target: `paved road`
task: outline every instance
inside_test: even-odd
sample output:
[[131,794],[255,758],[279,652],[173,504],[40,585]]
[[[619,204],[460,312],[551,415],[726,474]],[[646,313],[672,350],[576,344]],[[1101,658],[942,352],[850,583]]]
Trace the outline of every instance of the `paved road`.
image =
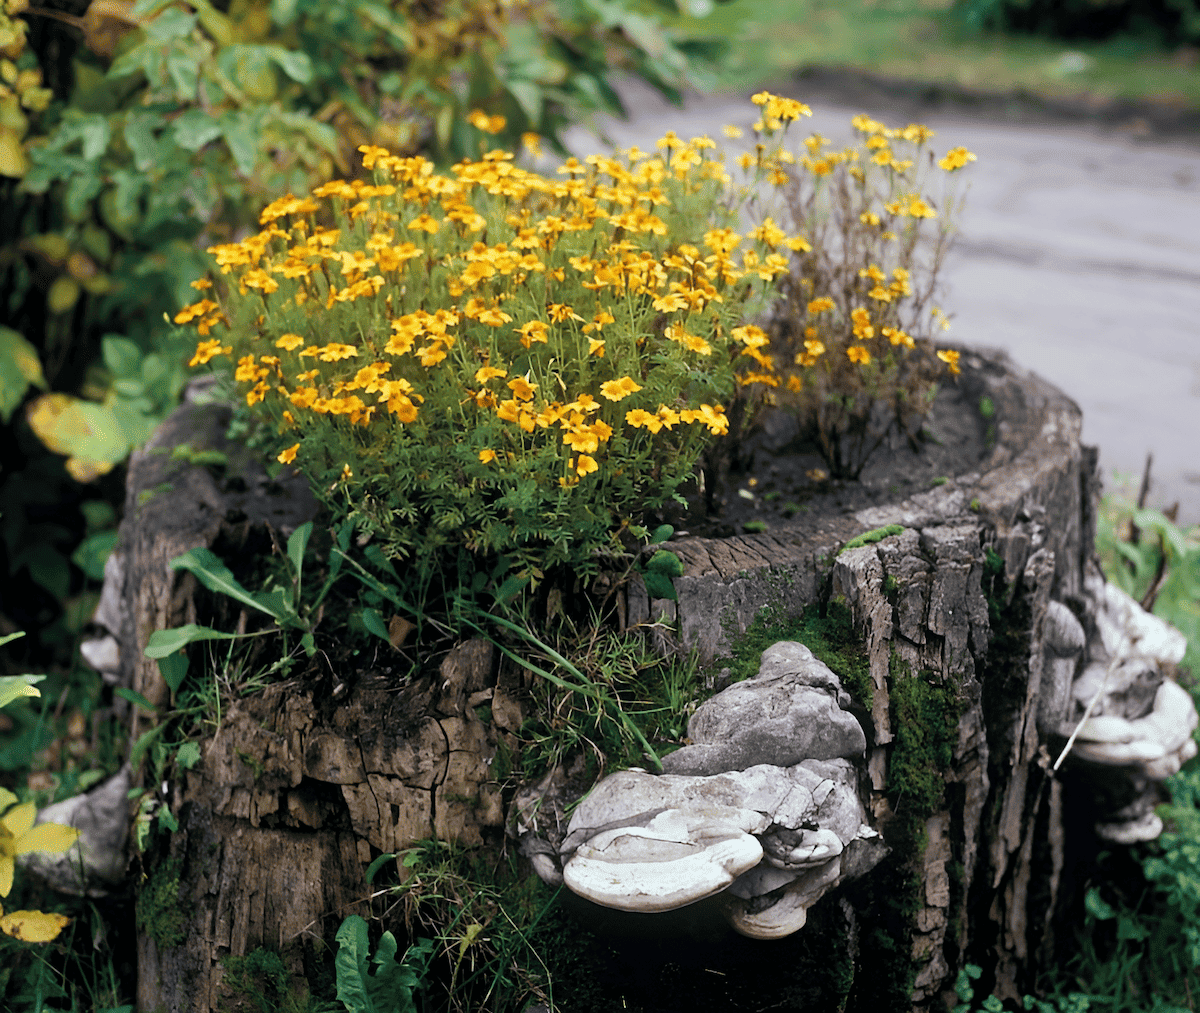
[[[915,108],[908,98],[851,107],[837,96],[827,100],[793,88],[789,92],[812,106],[814,118],[802,121],[803,136],[815,129],[839,144],[851,141],[850,117],[862,111],[897,127],[916,119],[936,130],[935,152],[963,144],[979,157],[966,171],[973,181],[960,222],[961,238],[942,270],[946,291],[941,305],[955,317],[949,337],[966,344],[1005,348],[1018,364],[1050,380],[1078,402],[1084,412],[1084,442],[1099,446],[1106,488],[1114,489],[1113,471],[1139,477],[1148,451],[1154,453],[1151,505],[1180,504],[1180,524],[1200,524],[1200,140],[1151,140],[1132,132],[1107,132],[1083,122],[1003,122],[939,108]],[[667,128],[687,137],[708,133],[718,138],[723,124],[749,125],[756,109],[742,96],[691,97],[680,111],[637,82],[622,87],[632,119],[600,122],[614,144],[650,149]],[[604,149],[581,127],[566,137],[576,153]]]

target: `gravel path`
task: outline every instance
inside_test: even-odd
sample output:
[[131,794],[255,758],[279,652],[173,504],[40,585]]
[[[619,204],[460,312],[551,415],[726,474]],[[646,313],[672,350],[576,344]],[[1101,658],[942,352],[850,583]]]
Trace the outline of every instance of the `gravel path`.
[[[814,108],[795,143],[815,129],[839,144],[851,141],[850,117],[863,111],[895,127],[916,120],[936,130],[935,152],[963,144],[979,157],[966,171],[973,181],[960,222],[961,238],[943,268],[943,307],[955,317],[948,337],[964,344],[1005,348],[1016,362],[1053,382],[1078,402],[1084,413],[1084,443],[1099,445],[1106,488],[1114,488],[1113,470],[1139,478],[1148,451],[1155,454],[1150,504],[1164,506],[1178,501],[1180,524],[1200,524],[1200,137],[1154,138],[1136,121],[1132,131],[1107,130],[1084,121],[1017,121],[941,107],[922,107],[906,96],[873,95],[869,105],[844,93],[821,96],[798,83],[785,91]],[[749,125],[755,112],[745,96],[694,96],[679,110],[636,82],[621,86],[631,118],[599,123],[616,145],[649,148],[669,128],[686,137],[707,133],[719,139],[722,124]],[[567,136],[568,146],[578,154],[604,149],[589,132],[579,127]]]

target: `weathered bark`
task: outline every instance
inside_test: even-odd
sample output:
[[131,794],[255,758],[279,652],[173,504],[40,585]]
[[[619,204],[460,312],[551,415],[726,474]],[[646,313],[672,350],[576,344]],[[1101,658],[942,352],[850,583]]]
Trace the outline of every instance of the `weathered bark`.
[[[1060,391],[1012,366],[1001,354],[964,354],[964,382],[991,398],[996,409],[997,443],[979,469],[898,504],[830,517],[821,533],[792,537],[783,525],[766,534],[715,540],[684,539],[666,546],[684,561],[684,575],[675,581],[679,602],[648,601],[634,589],[628,600],[629,624],[665,614],[677,622],[681,644],[713,658],[769,604],[791,615],[834,597],[846,601],[868,649],[874,693],[867,738],[871,809],[880,829],[894,819],[888,772],[898,724],[891,701],[899,681],[923,673],[953,694],[961,709],[943,808],[924,822],[925,845],[910,857],[921,884],[920,906],[909,927],[915,971],[912,999],[915,1008],[938,1008],[967,959],[995,971],[997,995],[1015,999],[1034,987],[1037,970],[1052,959],[1067,835],[1063,820],[1063,780],[1048,776],[1047,732],[1069,717],[1065,698],[1038,717],[1048,686],[1042,630],[1051,601],[1065,602],[1085,617],[1084,577],[1093,559],[1095,512],[1099,491],[1095,449],[1080,446],[1081,412]],[[903,531],[837,555],[846,540],[887,525],[901,525]],[[989,609],[984,580],[989,559],[1003,564]]]
[[[639,580],[628,587],[617,610],[627,627],[665,616],[677,622],[677,637],[661,645],[694,647],[709,661],[768,604],[793,615],[832,596],[844,599],[867,646],[875,697],[867,724],[869,809],[881,827],[896,817],[887,779],[898,725],[892,696],[907,670],[948,689],[961,709],[942,808],[924,821],[924,846],[908,858],[920,884],[919,904],[908,930],[915,967],[912,1002],[934,1009],[965,959],[995,968],[999,994],[1013,997],[1028,989],[1051,948],[1066,849],[1062,782],[1046,775],[1045,728],[1066,718],[1039,703],[1047,689],[1043,629],[1052,600],[1086,612],[1082,583],[1090,560],[1098,486],[1095,451],[1079,446],[1080,411],[1057,390],[995,357],[963,353],[964,377],[996,405],[997,443],[979,470],[902,503],[829,518],[816,534],[792,537],[787,529],[727,539],[686,538],[668,545],[685,563],[676,601],[649,601]],[[439,680],[397,681],[381,665],[341,694],[337,672],[320,685],[282,685],[234,703],[203,748],[202,762],[168,790],[181,829],[170,839],[185,934],[181,943],[161,948],[148,933],[139,940],[139,1009],[215,1010],[220,994],[221,958],[263,947],[287,953],[301,972],[307,939],[330,941],[342,917],[367,908],[362,869],[372,858],[431,835],[473,844],[495,839],[504,822],[503,801],[487,767],[499,744],[521,725],[520,691],[487,644],[467,642],[444,659]],[[128,508],[109,582],[121,589],[96,616],[121,643],[121,679],[159,705],[170,695],[155,665],[141,656],[151,631],[194,620],[196,583],[166,567],[169,559],[196,545],[270,545],[264,524],[284,535],[316,512],[299,480],[268,483],[257,463],[224,442],[222,409],[187,404],[130,467]],[[161,451],[181,442],[231,451],[223,484],[208,470],[171,462]],[[837,555],[848,538],[892,523],[904,531]],[[487,701],[493,720],[482,724],[473,710]],[[1004,568],[995,582],[986,569],[998,559]],[[132,717],[135,734],[149,719]]]

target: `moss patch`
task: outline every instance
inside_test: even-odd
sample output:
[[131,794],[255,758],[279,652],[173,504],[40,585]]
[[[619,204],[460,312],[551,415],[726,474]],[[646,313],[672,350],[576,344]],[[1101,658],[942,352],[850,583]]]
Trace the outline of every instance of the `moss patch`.
[[850,610],[843,602],[831,601],[823,609],[815,605],[807,607],[799,616],[787,616],[779,606],[769,605],[759,610],[750,626],[740,635],[727,627],[726,634],[731,646],[729,655],[715,660],[716,667],[729,667],[733,681],[742,681],[757,674],[763,651],[779,641],[796,641],[806,646],[837,675],[857,706],[869,712],[873,701],[873,688],[865,645],[854,630]]
[[179,880],[181,865],[179,859],[168,859],[157,866],[138,894],[135,911],[138,930],[151,936],[160,950],[181,945],[186,939],[186,920],[179,901]]
[[852,549],[875,543],[893,535],[900,534],[905,530],[903,525],[897,524],[891,524],[861,534],[847,541],[839,553]]

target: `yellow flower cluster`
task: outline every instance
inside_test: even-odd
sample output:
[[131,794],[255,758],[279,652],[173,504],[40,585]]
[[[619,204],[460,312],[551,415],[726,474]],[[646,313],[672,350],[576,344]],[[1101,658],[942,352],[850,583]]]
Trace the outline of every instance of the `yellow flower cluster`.
[[[508,426],[502,440],[474,455],[483,465],[504,463],[554,432],[561,443],[562,486],[598,472],[615,433],[656,435],[683,425],[722,435],[729,426],[718,398],[654,383],[656,363],[677,361],[679,369],[730,375],[730,358],[741,349],[769,369],[765,335],[737,327],[747,299],[790,270],[791,255],[811,249],[804,236],[790,235],[768,218],[745,237],[732,229],[736,213],[715,210],[730,178],[709,137],[684,140],[668,132],[652,155],[636,150],[567,160],[552,178],[525,169],[507,152],[493,151],[441,174],[423,157],[397,157],[374,145],[359,148],[376,182],[333,181],[300,198],[288,193],[262,210],[260,233],[208,250],[233,286],[223,305],[208,296],[176,314],[176,323],[195,323],[202,336],[190,364],[236,355],[235,377],[247,398],[301,438],[278,456],[284,464],[304,459],[305,432],[338,417],[373,434],[377,425],[442,426],[449,416],[464,434],[480,429],[487,414]],[[792,100],[755,96],[766,122],[784,124],[810,112]],[[474,112],[469,122],[484,133],[504,128],[497,118]],[[225,341],[207,335],[220,323],[229,327]],[[689,208],[696,203],[708,208],[702,221]]]
[[[739,372],[738,382],[744,386],[758,384],[799,394],[810,371],[822,364],[821,396],[853,393],[861,384],[847,372],[847,366],[880,368],[882,363],[917,347],[917,340],[900,324],[902,303],[915,298],[910,267],[915,236],[923,220],[938,219],[937,206],[918,190],[914,169],[934,132],[920,123],[894,129],[865,115],[855,116],[850,123],[862,137],[861,147],[829,151],[830,140],[815,132],[804,140],[804,151],[795,162],[808,176],[790,170],[786,151],[768,152],[763,140],[807,112],[805,107],[762,93],[752,99],[765,110],[753,129],[760,139],[755,153],[742,156],[744,166],[758,166],[760,174],[786,176],[785,204],[792,210],[792,229],[802,234],[784,241],[784,231],[769,217],[749,235],[778,247],[785,245],[796,254],[793,275],[784,288],[794,287],[799,298],[797,325],[781,367],[768,352],[769,340],[743,342],[742,355],[754,360]],[[960,146],[949,151],[937,164],[949,174],[974,161],[976,156]],[[957,352],[937,353],[953,374],[958,372]],[[881,193],[868,178],[872,171],[883,176],[886,188]],[[851,251],[865,251],[865,261],[851,262]],[[829,221],[844,212],[846,221],[832,226]],[[901,145],[914,146],[902,156],[896,152]],[[726,128],[729,136],[741,135],[737,128]],[[889,273],[881,264],[893,263]]]

